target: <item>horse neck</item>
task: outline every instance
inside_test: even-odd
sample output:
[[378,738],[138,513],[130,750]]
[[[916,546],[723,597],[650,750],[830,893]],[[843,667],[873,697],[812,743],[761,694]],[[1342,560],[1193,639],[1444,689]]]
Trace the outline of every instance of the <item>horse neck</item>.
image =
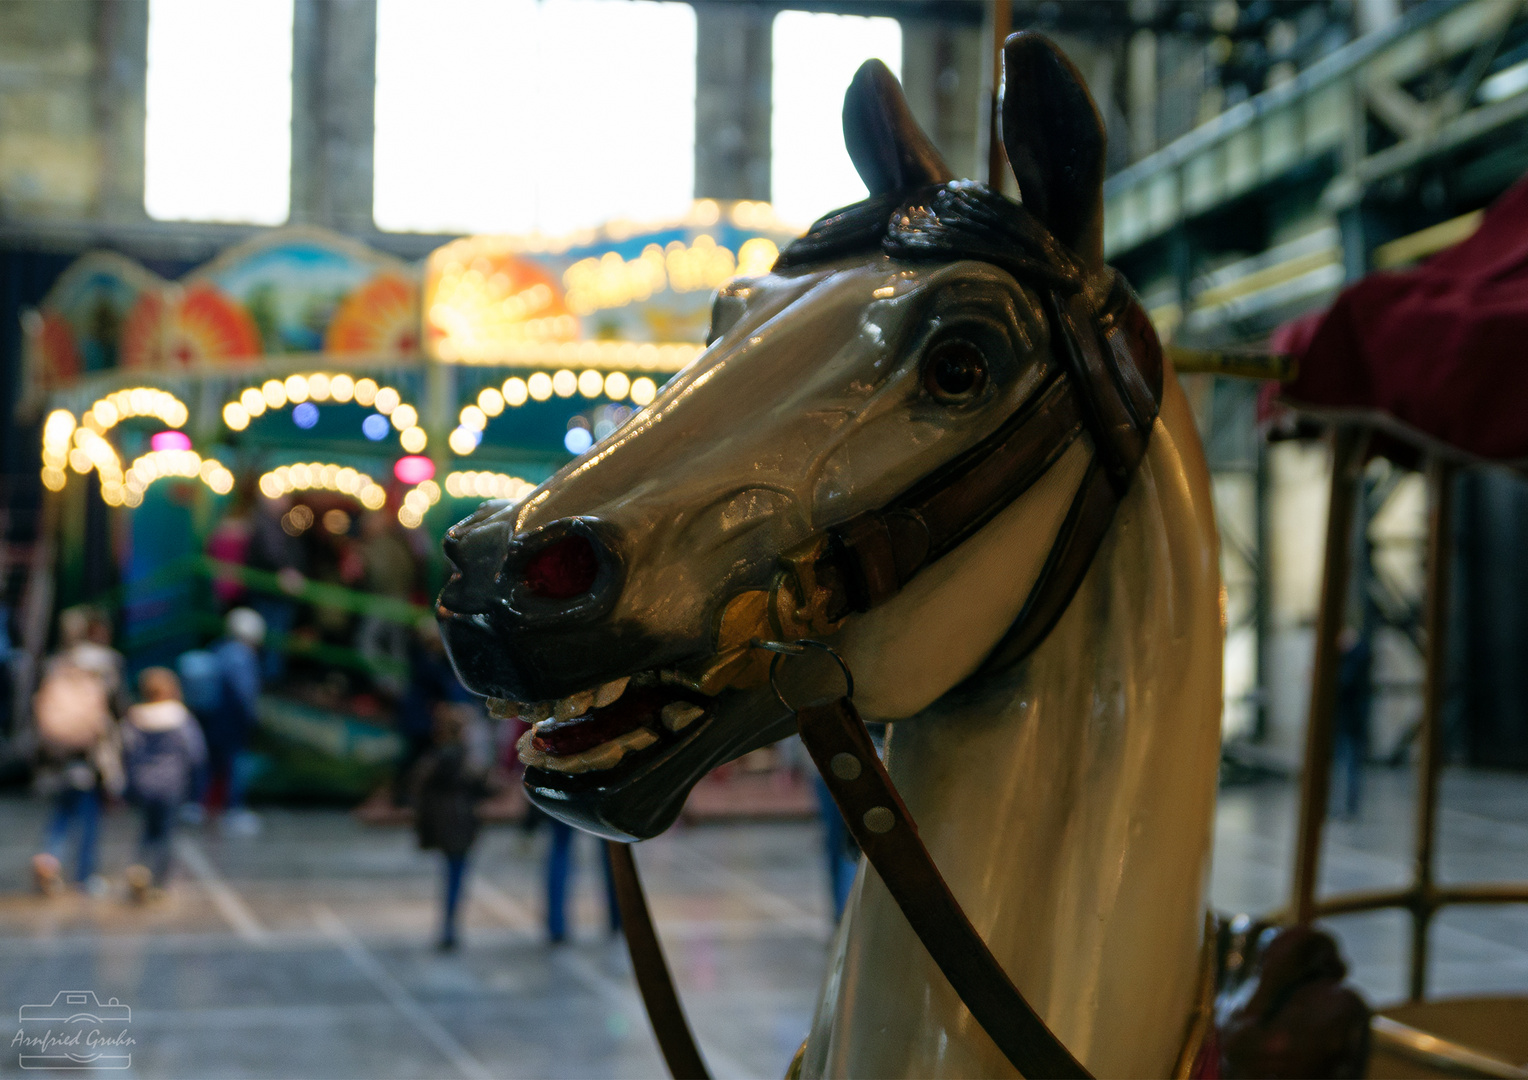
[[[1076,598],[1040,648],[1012,672],[942,698],[918,717],[893,725],[887,756],[889,769],[936,861],[973,924],[1025,995],[1074,1053],[1100,1075],[1146,1075],[1170,1070],[1194,1003],[1218,746],[1220,640],[1213,528],[1208,517],[1207,479],[1191,428],[1173,428],[1188,416],[1173,385],[1149,454]],[[813,1054],[824,1071],[898,1075],[1006,1075],[1011,1071],[922,950],[875,874],[864,874],[826,997],[836,998],[831,1036]]]

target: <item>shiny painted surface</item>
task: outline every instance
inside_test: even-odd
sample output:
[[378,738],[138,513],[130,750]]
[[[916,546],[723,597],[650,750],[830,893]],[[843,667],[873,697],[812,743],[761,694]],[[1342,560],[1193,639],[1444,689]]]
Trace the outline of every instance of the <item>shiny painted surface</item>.
[[[1205,464],[1181,391],[1171,377],[1149,451],[1083,587],[1046,643],[1012,673],[952,696],[1019,613],[1092,452],[1080,442],[1033,488],[959,550],[928,569],[891,603],[849,621],[835,642],[853,665],[866,718],[894,720],[889,767],[958,898],[1024,992],[1086,1065],[1100,1075],[1166,1075],[1183,1040],[1195,988],[1218,752],[1221,636],[1216,545]],[[598,663],[579,686],[550,684],[544,697],[708,652],[720,607],[739,590],[764,586],[779,554],[826,527],[877,506],[987,434],[1034,390],[1036,360],[1050,344],[1036,296],[986,263],[909,264],[878,257],[767,277],[719,305],[731,328],[644,413],[517,506],[486,511],[502,542],[577,516],[599,521],[627,574],[608,614],[562,646],[586,645]],[[806,1075],[1002,1076],[1012,1070],[954,996],[874,876],[858,886],[807,1046]],[[681,800],[707,744],[721,761],[777,720],[766,689],[723,693],[715,721],[685,744],[683,766],[650,768],[640,779],[647,800]],[[977,403],[954,409],[932,403],[920,386],[921,346],[938,330],[963,320],[991,341],[992,381]],[[639,628],[635,650],[601,634],[611,625]]]
[[[576,693],[622,675],[702,661],[712,653],[720,610],[739,591],[767,587],[781,554],[828,527],[881,504],[990,434],[1035,391],[1050,341],[1037,296],[986,262],[915,263],[872,256],[761,278],[720,298],[717,321],[727,328],[709,351],[671,382],[650,407],[517,505],[492,504],[454,528],[447,549],[460,572],[441,594],[443,625],[459,672],[467,686],[484,695],[534,701]],[[766,687],[722,693],[711,719],[636,776],[613,771],[596,827],[643,837],[668,826],[691,784],[714,765],[788,732],[790,720]],[[619,589],[591,600],[590,610],[546,617],[519,604],[501,572],[527,538],[551,534],[575,520],[592,522],[621,574]],[[982,343],[990,368],[987,386],[973,401],[953,406],[934,401],[921,378],[924,347],[935,335],[957,331]],[[878,679],[867,666],[867,691],[896,695],[901,675]],[[599,778],[586,772],[575,783],[585,789]]]
[[[1167,1075],[1182,1043],[1196,981],[1217,772],[1221,633],[1215,536],[1204,460],[1180,389],[1170,377],[1151,447],[1090,572],[1061,622],[1035,653],[1011,673],[968,694],[943,697],[891,727],[888,768],[958,899],[1027,998],[1086,1066],[1098,1076]],[[1013,1071],[938,973],[874,873],[862,871],[817,1012],[805,1062],[804,1076],[1003,1076]],[[890,604],[844,632],[846,651],[867,674],[864,707],[893,696],[892,714],[929,696],[978,663],[1006,615],[1011,619],[1076,481],[1067,475],[1049,488],[1038,486],[953,555]],[[918,672],[916,680],[889,690],[895,672]],[[1052,471],[1077,470],[1072,454]]]

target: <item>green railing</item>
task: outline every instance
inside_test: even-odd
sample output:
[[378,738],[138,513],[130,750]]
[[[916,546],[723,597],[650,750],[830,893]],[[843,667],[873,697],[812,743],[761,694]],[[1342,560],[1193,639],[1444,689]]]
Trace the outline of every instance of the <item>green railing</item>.
[[[431,608],[392,597],[379,596],[332,583],[305,579],[297,588],[287,589],[281,582],[278,574],[200,555],[179,558],[130,583],[119,585],[96,599],[98,605],[119,608],[129,588],[135,593],[149,592],[188,579],[235,583],[253,592],[286,597],[301,602],[409,626],[434,615]],[[367,657],[350,648],[319,641],[306,641],[288,636],[273,636],[267,644],[292,656],[367,674],[407,675],[406,665],[388,659]],[[126,651],[133,652],[192,631],[202,634],[216,634],[222,623],[210,610],[191,610],[168,626],[156,626],[133,635],[122,642]]]

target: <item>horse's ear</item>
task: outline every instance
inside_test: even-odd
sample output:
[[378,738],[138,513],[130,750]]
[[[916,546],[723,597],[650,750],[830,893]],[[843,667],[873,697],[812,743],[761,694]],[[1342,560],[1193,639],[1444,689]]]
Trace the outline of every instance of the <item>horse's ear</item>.
[[872,196],[946,182],[954,176],[912,115],[898,81],[881,60],[870,59],[859,67],[846,93],[842,116],[846,147],[856,169]]
[[1063,243],[1090,264],[1102,265],[1102,188],[1106,158],[1105,126],[1079,72],[1061,50],[1044,35],[1029,31],[1012,34],[1005,43],[1001,111],[1003,142],[1025,205]]

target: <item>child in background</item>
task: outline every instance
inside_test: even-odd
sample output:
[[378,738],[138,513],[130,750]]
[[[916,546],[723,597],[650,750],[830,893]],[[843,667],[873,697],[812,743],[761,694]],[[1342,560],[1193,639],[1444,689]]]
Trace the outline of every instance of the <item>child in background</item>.
[[191,793],[194,774],[206,759],[206,748],[200,728],[181,698],[181,685],[175,673],[166,667],[146,668],[139,676],[141,703],[128,710],[123,727],[123,743],[129,798],[139,806],[143,824],[137,863],[126,871],[132,898],[140,902],[164,887],[169,872],[171,832],[181,804]]
[[444,951],[454,950],[458,944],[457,921],[469,852],[479,830],[477,804],[490,792],[485,772],[468,751],[468,727],[476,718],[476,710],[470,705],[440,704],[434,710],[434,748],[420,760],[414,786],[415,826],[421,849],[442,851],[445,873],[442,912],[442,929],[438,947]]

